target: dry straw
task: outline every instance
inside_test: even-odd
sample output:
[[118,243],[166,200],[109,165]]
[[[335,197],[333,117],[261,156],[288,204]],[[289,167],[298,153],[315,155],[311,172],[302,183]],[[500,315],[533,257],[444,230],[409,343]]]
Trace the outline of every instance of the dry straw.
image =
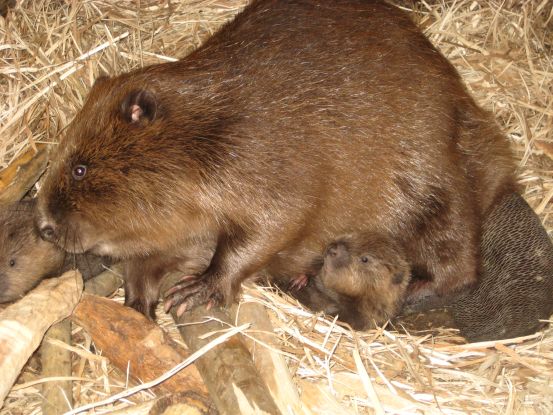
[[[431,333],[405,333],[389,327],[367,332],[354,332],[334,321],[317,316],[268,289],[249,288],[243,299],[263,303],[271,312],[281,347],[305,402],[316,396],[321,413],[465,414],[553,414],[553,330],[507,342],[465,345],[453,330],[439,329]],[[173,60],[190,52],[245,5],[245,0],[120,1],[74,0],[22,0],[6,21],[0,17],[0,167],[5,167],[23,151],[39,142],[54,143],[83,101],[94,78],[101,73],[117,74],[142,65]],[[454,63],[479,103],[494,112],[519,158],[519,181],[524,194],[548,227],[552,228],[553,167],[553,5],[551,0],[431,0],[416,2],[402,1],[400,6],[410,11],[439,49]],[[90,338],[78,327],[75,331],[75,397],[78,406],[105,399],[130,388],[125,373],[118,372],[92,347]],[[32,414],[40,412],[40,381],[35,359],[31,359],[0,414]],[[153,397],[149,391],[141,392],[96,409],[96,413],[110,412]],[[175,334],[168,320],[162,319],[162,326]]]

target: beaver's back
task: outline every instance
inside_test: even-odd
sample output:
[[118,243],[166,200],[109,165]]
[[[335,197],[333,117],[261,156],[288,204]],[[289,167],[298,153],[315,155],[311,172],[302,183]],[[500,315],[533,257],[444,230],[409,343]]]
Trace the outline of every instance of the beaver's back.
[[[256,2],[252,7],[268,11],[241,15],[197,53],[198,58],[225,74],[226,85],[236,96],[238,120],[232,128],[237,158],[227,167],[231,174],[221,180],[229,186],[237,185],[234,193],[241,196],[251,186],[251,193],[258,195],[260,188],[271,189],[266,195],[284,195],[292,208],[300,207],[309,232],[335,234],[361,228],[408,234],[416,232],[421,211],[438,198],[449,199],[452,191],[473,196],[480,191],[480,177],[472,179],[466,172],[467,157],[487,157],[482,154],[469,154],[462,146],[465,135],[463,120],[472,117],[474,104],[452,66],[429,42],[404,13],[385,3],[372,1],[324,2],[292,1],[284,2]],[[476,140],[483,151],[492,138],[505,154],[510,154],[503,137],[471,134],[470,140]],[[494,168],[497,159],[485,164],[499,182],[512,171],[512,165],[500,171]],[[257,41],[243,42],[246,36]]]

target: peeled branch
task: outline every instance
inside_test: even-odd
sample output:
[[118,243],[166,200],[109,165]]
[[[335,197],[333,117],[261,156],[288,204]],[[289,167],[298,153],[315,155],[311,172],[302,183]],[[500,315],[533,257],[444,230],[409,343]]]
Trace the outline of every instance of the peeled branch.
[[65,273],[59,278],[45,280],[23,298],[10,306],[0,313],[0,374],[0,406],[29,358],[40,344],[45,333],[51,326],[69,316],[80,299],[83,288],[82,278],[79,272],[71,270]]

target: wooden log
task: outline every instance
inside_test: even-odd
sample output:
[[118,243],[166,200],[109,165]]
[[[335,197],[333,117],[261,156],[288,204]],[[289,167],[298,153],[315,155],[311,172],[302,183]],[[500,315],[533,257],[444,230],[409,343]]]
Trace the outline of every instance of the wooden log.
[[[229,415],[242,414],[281,414],[264,382],[254,366],[251,356],[243,342],[240,338],[235,336],[207,352],[196,361],[196,365],[209,391],[211,397],[220,413]],[[171,313],[185,342],[193,353],[210,342],[210,338],[201,338],[207,334],[227,329],[231,326],[229,315],[217,306],[208,311],[204,305],[186,312],[179,318],[174,306]],[[165,278],[162,285],[162,292],[166,292],[181,275],[173,274]]]
[[7,307],[0,315],[0,407],[9,391],[29,357],[39,345],[47,329],[70,315],[80,298],[83,287],[82,279],[79,272],[71,270],[67,272],[59,278],[45,280],[36,288],[19,301]]
[[[158,325],[146,319],[143,315],[132,309],[110,300],[92,295],[85,294],[73,313],[73,320],[87,331],[92,337],[97,348],[101,350],[113,365],[125,372],[129,367],[129,373],[133,378],[146,382],[154,379],[166,372],[186,358],[186,352],[172,341]],[[193,391],[207,398],[207,390],[195,366],[189,366],[156,387],[160,393],[175,393]]]
[[[72,374],[72,354],[69,350],[55,344],[54,340],[58,340],[67,344],[71,344],[71,319],[66,319],[61,322],[53,326],[47,331],[42,343],[40,350],[40,355],[42,370],[41,375],[43,378],[54,377],[70,377]],[[71,409],[73,405],[72,381],[51,381],[43,384],[42,389],[43,400],[42,407],[42,411],[43,415],[57,415]],[[112,294],[123,282],[113,271],[107,270],[106,271],[91,279],[85,282],[85,291],[91,293],[102,296],[106,296]]]
[[[42,342],[40,349],[42,369],[41,375],[45,378],[52,377],[72,377],[72,356],[69,350],[58,346],[52,343],[51,340],[58,340],[71,345],[71,321],[66,319],[52,326],[46,333]],[[42,385],[42,392],[43,398],[42,405],[42,415],[57,415],[66,411],[72,408],[73,404],[72,381],[57,381],[47,382]]]
[[283,355],[278,352],[279,347],[272,324],[265,308],[261,304],[253,302],[245,302],[239,306],[233,306],[231,310],[238,324],[251,323],[248,333],[250,337],[244,336],[243,339],[253,359],[255,366],[268,387],[273,398],[282,413],[307,414],[311,413],[302,404]]
[[84,289],[87,294],[96,295],[102,297],[106,297],[114,293],[122,285],[123,281],[120,275],[122,271],[122,267],[118,264],[110,266],[110,270],[107,270],[84,282]]
[[[205,354],[196,361],[197,366],[216,406],[220,413],[229,415],[240,414],[281,414],[257,370],[247,349],[239,337],[233,337]],[[176,311],[172,311],[172,315],[179,327],[180,332],[185,342],[193,352],[201,348],[209,342],[210,338],[201,338],[206,334],[230,328],[219,321],[230,324],[230,320],[227,314],[217,306],[208,311],[204,306],[200,306],[177,317]],[[216,320],[205,322],[206,318],[212,318]]]
[[0,172],[0,205],[9,205],[18,201],[31,189],[45,170],[48,160],[48,152],[46,146],[37,146],[38,150],[31,149],[18,158],[8,167]]
[[171,394],[127,408],[116,411],[110,412],[110,415],[169,415],[173,414],[178,415],[214,415],[218,412],[207,403],[203,397],[192,392],[184,392],[186,393]]

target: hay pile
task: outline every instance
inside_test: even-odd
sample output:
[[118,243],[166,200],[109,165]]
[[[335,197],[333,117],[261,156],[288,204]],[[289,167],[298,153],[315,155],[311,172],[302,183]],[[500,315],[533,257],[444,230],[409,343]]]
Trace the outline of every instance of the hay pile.
[[[553,329],[516,343],[464,345],[454,330],[439,330],[433,333],[400,334],[392,328],[358,333],[304,310],[291,300],[276,295],[270,290],[258,288],[245,291],[244,300],[262,302],[272,311],[273,321],[294,377],[307,402],[315,395],[327,413],[425,413],[540,414],[553,413]],[[54,143],[82,102],[95,77],[101,73],[117,74],[142,65],[173,60],[190,52],[245,5],[245,0],[120,1],[78,0],[27,0],[19,3],[7,20],[0,18],[0,168],[5,167],[26,149],[40,143]],[[527,199],[540,215],[549,229],[553,228],[552,206],[549,202],[553,194],[553,5],[550,0],[445,0],[416,2],[402,1],[400,6],[411,11],[430,38],[457,68],[480,104],[493,111],[512,144],[519,159],[519,180]],[[75,397],[79,405],[100,400],[127,387],[125,374],[113,369],[99,351],[90,352],[91,340],[82,330],[76,329]],[[31,359],[27,368],[10,394],[0,414],[27,414],[40,412],[40,381],[35,360]],[[124,401],[96,409],[98,414],[151,398],[151,393],[145,391]],[[168,321],[162,324],[171,331]]]

